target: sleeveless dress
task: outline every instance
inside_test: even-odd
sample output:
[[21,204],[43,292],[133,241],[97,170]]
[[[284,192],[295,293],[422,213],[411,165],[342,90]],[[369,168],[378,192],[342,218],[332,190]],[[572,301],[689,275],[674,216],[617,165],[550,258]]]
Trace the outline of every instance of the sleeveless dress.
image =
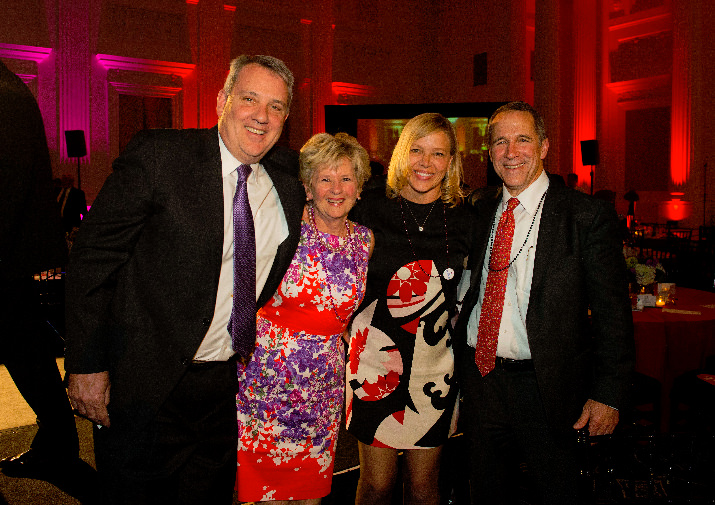
[[239,386],[237,401],[239,445],[236,488],[240,502],[311,499],[326,496],[331,489],[333,462],[344,395],[344,347],[342,337],[350,319],[363,297],[365,288],[371,230],[355,224],[352,235],[342,238],[318,231],[303,221],[299,246],[277,292],[257,314],[257,344],[248,365],[238,364]]
[[375,246],[370,263],[365,297],[351,324],[350,345],[346,376],[346,424],[348,431],[364,444],[397,449],[425,449],[441,446],[456,429],[458,388],[454,372],[451,319],[456,313],[458,285],[473,242],[474,214],[468,206],[444,207],[441,201],[424,205],[389,198],[382,191],[363,194],[351,217],[373,230]]

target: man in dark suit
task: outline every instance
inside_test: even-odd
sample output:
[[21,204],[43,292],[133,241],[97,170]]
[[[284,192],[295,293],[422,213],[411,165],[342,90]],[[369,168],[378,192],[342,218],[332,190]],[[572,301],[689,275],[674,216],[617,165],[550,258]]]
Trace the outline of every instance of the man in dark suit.
[[218,126],[207,130],[156,130],[138,133],[119,158],[83,223],[70,256],[67,290],[68,345],[66,355],[70,396],[79,413],[95,421],[95,450],[105,503],[231,504],[235,480],[237,440],[235,397],[237,389],[236,361],[227,327],[232,308],[233,284],[233,202],[239,165],[251,165],[245,184],[255,225],[257,307],[262,305],[274,294],[296,250],[305,195],[299,181],[262,159],[280,136],[291,102],[293,77],[282,61],[266,56],[242,56],[232,61],[230,73],[217,99]]
[[586,428],[592,436],[613,432],[626,398],[634,357],[631,314],[617,218],[613,207],[552,181],[542,167],[549,145],[542,117],[525,102],[513,102],[499,108],[489,121],[488,131],[491,159],[504,187],[497,200],[481,200],[476,204],[480,215],[478,236],[482,238],[470,256],[473,262],[471,282],[456,329],[457,341],[455,347],[464,401],[464,425],[470,441],[472,497],[475,503],[518,503],[517,465],[525,463],[535,501],[545,504],[577,504],[579,463],[576,452],[577,430]]
[[59,211],[52,194],[51,166],[42,117],[34,97],[25,84],[0,61],[0,179],[3,189],[3,197],[0,201],[0,320],[2,324],[0,343],[0,357],[21,393],[37,416],[39,428],[30,450],[20,455],[0,461],[3,473],[14,476],[34,477],[67,468],[78,461],[78,439],[73,415],[49,341],[41,330],[39,299],[33,295],[33,275],[65,265],[67,251],[59,219]]

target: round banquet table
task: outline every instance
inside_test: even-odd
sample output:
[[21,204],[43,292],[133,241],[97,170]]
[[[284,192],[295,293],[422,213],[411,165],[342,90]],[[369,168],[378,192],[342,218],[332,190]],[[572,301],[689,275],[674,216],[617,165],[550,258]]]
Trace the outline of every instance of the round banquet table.
[[685,372],[703,367],[707,356],[715,354],[715,293],[685,288],[676,286],[675,304],[662,308],[646,308],[642,311],[633,311],[634,334],[636,347],[636,371],[657,379],[662,383],[662,393],[661,430],[667,431],[669,414],[670,396],[674,378]]

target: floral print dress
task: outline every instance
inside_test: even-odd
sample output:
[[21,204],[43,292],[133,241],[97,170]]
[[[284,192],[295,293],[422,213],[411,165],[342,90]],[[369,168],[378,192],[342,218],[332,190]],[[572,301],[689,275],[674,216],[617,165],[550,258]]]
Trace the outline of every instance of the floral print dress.
[[257,346],[248,365],[238,364],[239,388],[237,399],[239,439],[236,489],[241,502],[322,498],[330,492],[333,463],[344,393],[344,349],[342,337],[349,321],[364,296],[371,231],[364,226],[354,225],[352,234],[344,238],[320,232],[303,221],[298,249],[276,295],[257,313]]

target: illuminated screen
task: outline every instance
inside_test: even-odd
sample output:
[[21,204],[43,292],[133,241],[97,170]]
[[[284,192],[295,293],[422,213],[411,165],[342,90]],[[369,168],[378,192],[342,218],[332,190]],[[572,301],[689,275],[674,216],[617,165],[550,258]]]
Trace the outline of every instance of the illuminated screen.
[[380,162],[387,171],[392,152],[406,123],[413,117],[424,112],[438,112],[448,118],[455,128],[458,146],[464,169],[464,183],[470,189],[501,184],[489,161],[486,137],[486,129],[488,120],[494,110],[503,103],[459,103],[455,104],[382,105],[326,106],[326,130],[333,134],[341,131],[354,135],[369,154],[371,161]]

